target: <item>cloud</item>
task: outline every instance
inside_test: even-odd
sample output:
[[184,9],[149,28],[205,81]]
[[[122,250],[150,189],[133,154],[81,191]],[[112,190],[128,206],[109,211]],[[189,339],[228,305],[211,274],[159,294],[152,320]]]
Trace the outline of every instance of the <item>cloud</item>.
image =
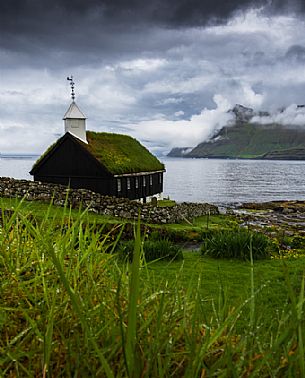
[[285,109],[277,111],[270,115],[266,116],[257,116],[253,117],[251,121],[256,123],[265,124],[265,125],[275,123],[286,126],[294,126],[305,127],[305,107],[300,107],[296,104],[292,104]]
[[166,60],[164,59],[137,59],[129,61],[124,61],[118,64],[117,67],[121,68],[124,70],[137,74],[142,71],[154,71],[160,68],[166,64]]
[[184,111],[181,110],[176,112],[173,114],[177,117],[183,116],[185,114]]
[[53,129],[46,124],[45,123],[44,128],[38,127],[38,123],[27,123],[23,122],[21,123],[8,121],[4,123],[0,120],[0,131],[1,135],[0,142],[0,149],[1,153],[8,153],[17,152],[33,154],[38,154],[45,150],[51,142],[54,142],[59,135],[51,131]]
[[297,44],[289,47],[285,55],[285,58],[288,60],[300,61],[300,62],[304,63],[305,59],[305,46],[302,46]]
[[133,136],[141,140],[144,140],[148,146],[154,145],[156,149],[166,152],[173,147],[190,147],[195,145],[211,136],[216,130],[221,128],[234,119],[234,116],[227,111],[231,108],[231,103],[220,95],[215,95],[213,99],[217,107],[213,109],[204,108],[200,113],[201,114],[194,115],[188,120],[178,120],[174,121],[163,118],[151,120],[152,121],[143,121],[135,125],[127,125],[127,128]]

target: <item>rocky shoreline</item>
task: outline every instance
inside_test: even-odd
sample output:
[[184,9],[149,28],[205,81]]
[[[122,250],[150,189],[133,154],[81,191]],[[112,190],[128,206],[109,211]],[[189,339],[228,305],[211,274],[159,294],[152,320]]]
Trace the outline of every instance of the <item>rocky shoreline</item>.
[[229,210],[239,222],[241,227],[246,227],[255,231],[264,233],[275,240],[281,251],[289,257],[290,255],[295,258],[299,255],[304,255],[305,247],[305,201],[294,201],[275,201],[259,203],[244,203],[233,209]]
[[294,231],[305,235],[305,201],[270,201],[272,202],[254,203],[245,203],[241,205],[233,211],[237,217],[238,217],[243,221],[253,227],[262,228],[266,228],[270,227],[277,228],[281,228],[284,233],[290,234]]

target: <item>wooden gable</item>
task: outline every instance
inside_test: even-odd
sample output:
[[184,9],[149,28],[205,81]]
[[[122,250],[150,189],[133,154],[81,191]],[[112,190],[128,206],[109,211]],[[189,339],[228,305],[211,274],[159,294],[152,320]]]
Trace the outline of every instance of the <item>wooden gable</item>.
[[66,133],[63,137],[58,140],[37,162],[33,167],[30,173],[35,176],[61,176],[86,177],[90,176],[99,177],[111,177],[112,175],[100,162],[69,133]]

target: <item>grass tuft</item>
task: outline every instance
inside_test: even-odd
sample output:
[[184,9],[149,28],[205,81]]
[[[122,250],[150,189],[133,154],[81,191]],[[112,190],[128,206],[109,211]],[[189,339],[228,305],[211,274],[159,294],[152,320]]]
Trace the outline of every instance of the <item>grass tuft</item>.
[[201,249],[203,255],[204,255],[216,258],[229,258],[238,259],[246,261],[270,258],[272,253],[275,252],[275,246],[269,238],[262,233],[252,232],[245,229],[238,229],[234,231],[222,231],[213,233],[205,239]]
[[[143,251],[143,255],[146,262],[157,260],[166,260],[175,261],[182,260],[183,256],[181,247],[166,239],[162,239],[158,240],[148,240],[143,243],[142,247]],[[132,239],[131,241],[123,242],[119,245],[118,252],[120,259],[127,261],[132,261],[133,259],[135,248],[135,243]]]

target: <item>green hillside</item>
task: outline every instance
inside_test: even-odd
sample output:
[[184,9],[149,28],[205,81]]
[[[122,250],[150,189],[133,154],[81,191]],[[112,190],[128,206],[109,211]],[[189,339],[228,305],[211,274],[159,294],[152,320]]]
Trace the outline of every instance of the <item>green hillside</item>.
[[253,158],[274,159],[305,160],[305,129],[294,126],[286,127],[276,124],[262,125],[246,122],[237,122],[234,126],[226,127],[216,134],[210,141],[201,143],[190,152],[182,156],[200,158],[204,157],[219,158]]

